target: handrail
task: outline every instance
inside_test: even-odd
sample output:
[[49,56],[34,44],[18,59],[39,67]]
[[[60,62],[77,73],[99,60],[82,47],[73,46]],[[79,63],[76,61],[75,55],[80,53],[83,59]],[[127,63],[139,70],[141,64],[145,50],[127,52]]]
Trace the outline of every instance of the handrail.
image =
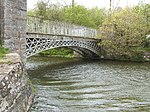
[[71,36],[88,37],[93,38],[97,37],[97,31],[96,29],[88,28],[84,26],[80,26],[64,22],[53,21],[42,19],[44,18],[39,18],[34,16],[30,17],[32,16],[27,16],[27,32],[32,33],[43,33],[47,34],[60,35],[66,35]]

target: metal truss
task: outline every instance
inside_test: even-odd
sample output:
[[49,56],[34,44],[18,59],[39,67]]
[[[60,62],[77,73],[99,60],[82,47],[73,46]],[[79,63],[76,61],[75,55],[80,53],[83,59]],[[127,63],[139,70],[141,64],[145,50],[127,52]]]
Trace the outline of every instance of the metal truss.
[[[45,35],[41,34],[28,34],[27,38],[26,39],[26,56],[27,58],[40,52],[51,49],[61,47],[68,47],[80,50],[82,52],[84,52],[85,56],[89,54],[88,52],[92,53],[98,56],[100,56],[100,46],[98,46],[98,42],[100,42],[96,39],[84,38],[73,37],[61,36],[46,35],[45,33]],[[83,48],[82,49],[82,50],[79,49]]]

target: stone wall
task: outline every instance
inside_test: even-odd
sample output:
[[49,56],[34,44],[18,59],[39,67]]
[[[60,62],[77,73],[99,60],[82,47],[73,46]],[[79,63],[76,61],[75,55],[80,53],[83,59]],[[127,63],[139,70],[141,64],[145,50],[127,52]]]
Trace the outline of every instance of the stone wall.
[[3,43],[3,46],[10,49],[10,52],[15,52],[19,53],[23,58],[24,56],[25,49],[26,27],[26,19],[27,5],[26,0],[0,0],[0,7],[1,5],[0,12],[0,25],[1,35],[1,39]]
[[0,112],[27,112],[29,109],[32,103],[33,97],[33,90],[32,86],[24,69],[24,67],[20,59],[20,57],[18,54],[14,53],[13,54],[9,54],[5,56],[7,57],[2,61],[1,59],[0,64],[1,62],[0,67]]
[[4,20],[3,16],[4,18],[4,14],[3,10],[4,12],[3,7],[3,0],[0,0],[0,44],[2,44],[2,39],[3,41],[2,37],[3,39],[3,34],[2,30],[3,32],[4,21],[2,20]]

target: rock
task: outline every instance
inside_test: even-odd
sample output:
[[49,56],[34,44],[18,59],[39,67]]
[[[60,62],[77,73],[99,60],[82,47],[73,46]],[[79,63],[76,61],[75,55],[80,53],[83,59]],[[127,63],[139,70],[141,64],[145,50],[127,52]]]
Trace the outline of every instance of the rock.
[[[6,55],[5,59],[3,59],[3,62],[6,62],[0,64],[0,112],[10,111],[11,112],[26,112],[30,107],[32,103],[33,97],[34,96],[31,88],[32,84],[27,82],[29,82],[28,76],[27,78],[26,72],[20,57],[17,53],[11,53]],[[12,63],[7,63],[7,62],[11,62]]]

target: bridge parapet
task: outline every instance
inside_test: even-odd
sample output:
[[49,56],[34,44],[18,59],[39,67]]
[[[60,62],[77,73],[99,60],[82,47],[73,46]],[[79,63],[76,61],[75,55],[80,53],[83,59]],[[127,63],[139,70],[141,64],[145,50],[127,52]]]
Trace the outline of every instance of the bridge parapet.
[[80,37],[88,37],[93,38],[97,37],[97,30],[95,29],[88,28],[83,26],[79,26],[63,22],[59,22],[47,20],[44,20],[40,18],[34,17],[29,17],[28,15],[27,20],[27,32],[30,33],[35,33],[46,34],[59,35],[63,35]]

